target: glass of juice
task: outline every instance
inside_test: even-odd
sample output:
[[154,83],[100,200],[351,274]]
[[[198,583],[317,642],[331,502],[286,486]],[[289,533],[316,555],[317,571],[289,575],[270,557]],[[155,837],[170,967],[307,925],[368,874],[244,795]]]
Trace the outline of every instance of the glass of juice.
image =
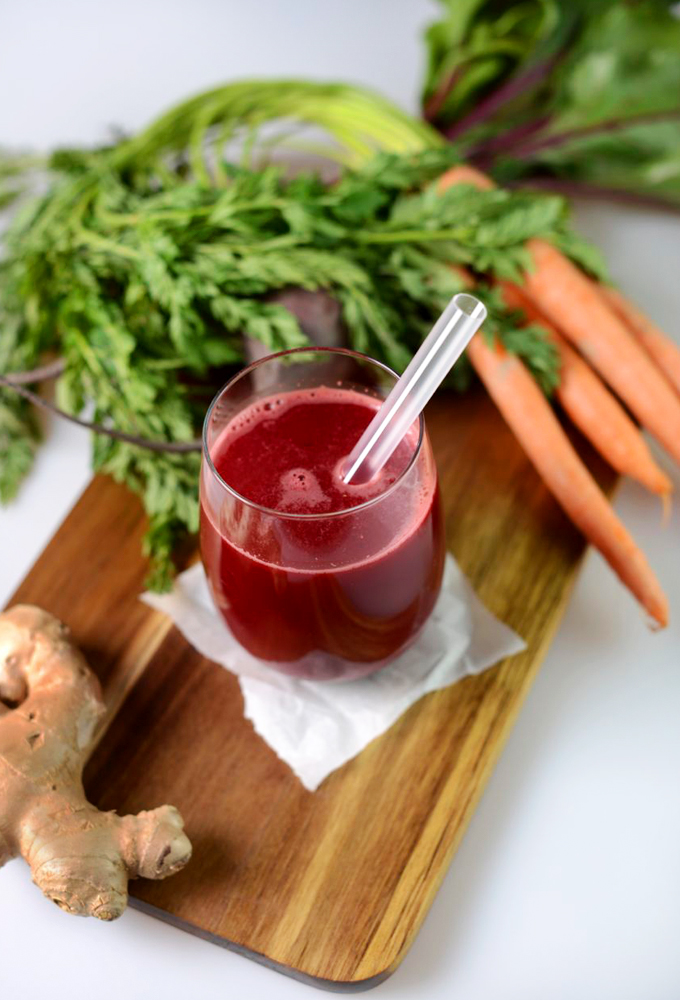
[[201,554],[214,602],[237,641],[251,654],[292,676],[314,679],[353,679],[383,668],[414,641],[433,609],[441,584],[445,552],[436,467],[421,415],[377,477],[365,485],[344,485],[341,474],[344,461],[398,378],[388,367],[359,353],[335,348],[302,348],[265,357],[241,371],[223,387],[211,404],[204,425],[201,482]]

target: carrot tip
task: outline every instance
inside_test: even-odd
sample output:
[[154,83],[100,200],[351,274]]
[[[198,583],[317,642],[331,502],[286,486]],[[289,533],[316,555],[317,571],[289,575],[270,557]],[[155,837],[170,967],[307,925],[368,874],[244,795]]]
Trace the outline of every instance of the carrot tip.
[[669,617],[666,609],[658,609],[654,615],[652,616],[648,613],[646,617],[647,628],[652,632],[659,632],[668,626]]

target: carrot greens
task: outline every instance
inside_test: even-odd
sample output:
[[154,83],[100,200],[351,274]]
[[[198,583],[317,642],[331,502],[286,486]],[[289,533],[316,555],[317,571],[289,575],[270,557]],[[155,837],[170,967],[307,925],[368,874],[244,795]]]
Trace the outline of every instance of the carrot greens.
[[[12,384],[11,375],[43,365],[45,356],[61,358],[55,392],[56,407],[93,425],[93,464],[140,494],[151,522],[147,539],[153,587],[166,587],[171,577],[171,552],[180,534],[197,530],[198,451],[192,450],[210,395],[244,358],[244,334],[274,351],[307,343],[297,319],[272,297],[290,287],[327,291],[339,302],[349,344],[402,370],[438,312],[462,285],[451,263],[471,268],[491,314],[486,328],[525,362],[547,392],[558,381],[558,357],[552,342],[538,326],[520,327],[492,283],[493,278],[518,279],[530,262],[524,241],[540,235],[598,273],[602,268],[596,253],[569,229],[566,201],[553,194],[479,190],[464,185],[437,195],[434,180],[460,156],[431,130],[374,96],[351,87],[269,81],[228,86],[193,99],[167,113],[138,135],[101,150],[60,150],[48,161],[39,197],[19,196],[19,208],[4,237],[0,269],[0,499],[11,499],[30,467],[38,434],[26,385]],[[269,133],[260,141],[258,127],[292,117],[298,130],[316,122],[332,137],[323,162],[340,161],[330,184],[317,170],[289,171],[289,160],[277,159]],[[9,201],[35,163],[6,156],[0,177]]]

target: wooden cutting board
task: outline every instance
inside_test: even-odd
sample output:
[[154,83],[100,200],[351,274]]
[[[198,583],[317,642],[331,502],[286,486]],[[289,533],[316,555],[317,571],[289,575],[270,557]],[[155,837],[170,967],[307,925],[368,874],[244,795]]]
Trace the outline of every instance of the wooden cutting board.
[[[85,775],[89,795],[101,808],[134,811],[170,802],[181,808],[195,852],[188,869],[164,882],[139,881],[132,885],[133,906],[316,986],[339,991],[368,989],[389,977],[406,953],[429,907],[561,617],[585,545],[545,490],[484,393],[463,397],[441,397],[431,406],[427,419],[438,462],[450,548],[486,605],[527,640],[527,651],[449,689],[427,695],[355,759],[327,778],[316,793],[308,793],[244,720],[239,685],[231,674],[197,654],[163,616],[137,601],[146,571],[139,550],[145,523],[139,504],[122,488],[102,476],[93,480],[11,601],[37,603],[65,620],[102,680],[109,709],[101,740]],[[612,487],[613,477],[580,440],[577,445],[606,489]]]

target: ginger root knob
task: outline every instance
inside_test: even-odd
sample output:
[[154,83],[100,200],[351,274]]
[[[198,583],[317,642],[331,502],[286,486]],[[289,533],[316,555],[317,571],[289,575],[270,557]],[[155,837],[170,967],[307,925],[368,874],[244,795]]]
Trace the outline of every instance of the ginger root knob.
[[30,866],[33,880],[51,900],[68,912],[108,920],[116,919],[126,908],[128,879],[140,876],[159,880],[180,870],[191,857],[191,845],[184,832],[180,813],[170,805],[128,816],[100,812],[86,800],[81,777],[104,706],[99,683],[68,636],[68,630],[58,619],[38,607],[19,605],[0,615],[0,867],[13,857],[22,856]]

